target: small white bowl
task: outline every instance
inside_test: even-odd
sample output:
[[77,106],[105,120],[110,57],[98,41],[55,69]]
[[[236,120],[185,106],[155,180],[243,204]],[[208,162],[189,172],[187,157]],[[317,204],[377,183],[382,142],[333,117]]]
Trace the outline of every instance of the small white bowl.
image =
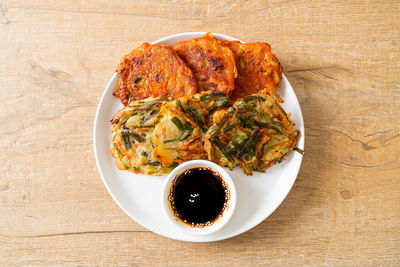
[[[234,212],[237,200],[237,195],[234,183],[229,174],[220,166],[210,161],[204,160],[194,160],[185,162],[174,169],[168,176],[163,185],[162,198],[162,205],[165,214],[173,225],[186,233],[196,235],[206,235],[217,231],[227,224]],[[200,167],[208,168],[219,174],[226,186],[230,196],[227,201],[222,213],[212,224],[201,227],[194,227],[185,223],[175,215],[169,199],[170,191],[174,183],[176,178],[187,170],[195,168],[202,168]]]

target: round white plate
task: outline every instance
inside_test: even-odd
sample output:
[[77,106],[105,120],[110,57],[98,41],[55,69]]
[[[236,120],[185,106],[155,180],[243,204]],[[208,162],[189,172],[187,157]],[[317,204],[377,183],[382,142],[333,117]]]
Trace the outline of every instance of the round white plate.
[[[200,242],[207,242],[221,240],[238,235],[256,226],[268,217],[280,204],[286,197],[293,185],[298,174],[302,160],[302,155],[294,151],[290,153],[285,161],[272,167],[265,173],[256,173],[252,176],[246,176],[241,168],[237,168],[232,171],[228,170],[237,187],[237,206],[232,218],[221,230],[205,236],[191,235],[176,230],[163,212],[161,198],[163,182],[166,176],[149,176],[134,174],[128,171],[117,170],[109,150],[112,127],[110,120],[115,112],[123,107],[118,98],[114,97],[112,94],[118,82],[118,75],[114,74],[104,91],[97,109],[94,124],[94,148],[97,165],[104,183],[115,202],[133,219],[144,227],[156,233],[169,238],[185,241]],[[297,144],[300,149],[304,149],[304,127],[302,113],[296,96],[292,87],[283,74],[279,91],[284,102],[283,107],[287,113],[292,113],[291,119],[296,123],[295,128],[300,130],[302,136]],[[202,36],[206,32],[189,32],[168,36],[153,43],[174,45],[176,42]],[[230,40],[239,40],[229,36],[213,33],[216,38]]]

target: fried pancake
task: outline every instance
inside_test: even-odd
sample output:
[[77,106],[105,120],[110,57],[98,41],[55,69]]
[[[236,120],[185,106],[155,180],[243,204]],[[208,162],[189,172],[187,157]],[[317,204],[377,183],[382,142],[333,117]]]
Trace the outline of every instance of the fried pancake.
[[242,43],[238,41],[228,41],[224,40],[220,42],[228,47],[233,51],[238,71],[238,76],[236,82],[236,87],[231,98],[236,99],[263,91],[276,96],[281,103],[282,101],[277,91],[282,77],[282,68],[276,56],[271,51],[270,45],[266,43]]
[[295,148],[297,142],[300,137],[300,132],[293,129],[293,123],[274,97],[268,94],[255,94],[238,100],[229,108],[220,110],[213,114],[213,124],[208,130],[205,137],[205,150],[207,151],[208,159],[222,166],[226,166],[232,169],[236,166],[240,166],[247,175],[251,175],[253,171],[265,172],[265,170],[277,163],[281,162],[291,150]]
[[175,163],[179,164],[185,161],[197,159],[207,158],[203,146],[202,130],[192,118],[178,109],[178,107],[172,103],[165,103],[162,107],[160,113],[164,116],[155,127],[152,140],[154,147],[152,157],[161,163],[165,167],[170,166]]
[[202,37],[193,39],[189,41],[182,41],[177,43],[174,47],[180,57],[189,65],[197,79],[199,91],[217,91],[222,92],[229,96],[233,91],[235,87],[235,78],[237,77],[237,73],[234,55],[228,47],[220,43],[217,39],[213,37],[211,33],[207,33]]
[[208,128],[210,115],[220,110],[230,103],[229,98],[221,93],[204,92],[191,96],[185,96],[178,99],[149,98],[144,100],[132,101],[126,106],[115,114],[111,121],[113,126],[110,150],[117,167],[122,170],[129,170],[135,173],[142,173],[148,175],[162,175],[169,172],[180,163],[190,160],[206,158],[206,153],[204,149],[204,135]]
[[155,147],[152,155],[155,160],[161,162],[163,167],[170,166],[175,163],[181,163],[189,160],[206,158],[206,153],[204,149],[204,135],[207,130],[210,123],[209,118],[212,113],[219,110],[230,103],[229,98],[225,95],[221,93],[203,92],[192,96],[185,96],[173,101],[164,103],[160,112],[162,118],[156,126],[154,130],[152,142]]
[[171,166],[163,167],[160,162],[153,160],[151,156],[154,146],[152,142],[152,138],[155,126],[162,118],[160,111],[161,107],[165,99],[161,99],[147,98],[149,99],[138,101],[133,101],[115,114],[111,121],[113,125],[112,135],[110,149],[112,155],[115,159],[116,167],[122,170],[129,170],[135,173],[142,173],[148,175],[160,175],[171,170],[176,166]]
[[144,99],[150,97],[167,97],[178,98],[187,95],[192,95],[197,93],[197,83],[192,71],[178,55],[171,46],[163,44],[160,45],[156,44],[143,43],[143,44],[124,57],[122,59],[116,70],[120,78],[119,83],[115,90],[114,95],[120,98],[121,102],[126,106],[129,101]]

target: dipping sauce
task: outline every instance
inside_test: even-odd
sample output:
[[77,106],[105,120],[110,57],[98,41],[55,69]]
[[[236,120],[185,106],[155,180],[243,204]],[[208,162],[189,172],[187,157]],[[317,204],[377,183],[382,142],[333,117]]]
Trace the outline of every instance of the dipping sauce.
[[225,183],[222,179],[219,174],[211,170],[212,169],[202,167],[189,169],[175,178],[170,189],[169,200],[175,216],[185,223],[190,225],[193,227],[202,227],[213,224],[220,216],[224,210],[230,197],[229,190]]

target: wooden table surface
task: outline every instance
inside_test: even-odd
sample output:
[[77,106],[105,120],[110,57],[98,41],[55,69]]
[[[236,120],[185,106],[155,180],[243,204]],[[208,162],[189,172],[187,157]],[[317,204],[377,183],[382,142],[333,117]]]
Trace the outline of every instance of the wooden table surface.
[[[0,265],[136,265],[140,266],[193,265],[236,266],[303,265],[398,265],[400,259],[400,1],[275,1],[55,1],[49,0],[5,1],[0,3]],[[122,56],[145,41],[153,41],[165,36],[186,31],[209,31],[227,34],[249,42],[264,41],[270,43],[298,97],[303,111],[306,135],[306,154],[297,180],[286,200],[268,219],[250,231],[228,240],[211,243],[189,243],[171,240],[150,232],[130,219],[113,201],[102,182],[95,163],[92,141],[94,115],[103,90]]]

